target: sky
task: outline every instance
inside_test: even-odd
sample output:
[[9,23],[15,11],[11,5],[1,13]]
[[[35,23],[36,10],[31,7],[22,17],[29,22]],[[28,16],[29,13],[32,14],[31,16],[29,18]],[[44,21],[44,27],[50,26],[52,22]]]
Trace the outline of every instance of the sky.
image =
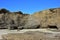
[[32,13],[40,11],[51,8],[56,8],[60,7],[60,0],[0,0],[0,9],[3,8],[7,9],[12,12],[15,11],[22,11],[23,13],[34,14]]

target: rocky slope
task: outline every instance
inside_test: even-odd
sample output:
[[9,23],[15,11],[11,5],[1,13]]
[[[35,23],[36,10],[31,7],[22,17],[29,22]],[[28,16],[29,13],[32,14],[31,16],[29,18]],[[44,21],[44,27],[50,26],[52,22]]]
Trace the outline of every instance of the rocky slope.
[[17,12],[11,12],[5,9],[1,9],[0,12],[0,28],[7,28],[11,29],[19,27],[23,25],[25,25],[26,22],[28,18],[29,14],[23,14],[21,11]]
[[21,11],[17,12],[11,12],[5,9],[1,9],[0,12],[0,28],[4,28],[15,29],[13,28],[18,29],[16,28],[22,29],[27,28],[25,29],[29,28],[28,29],[34,28],[32,29],[41,28],[54,28],[59,29],[60,27],[60,8],[51,8],[53,9],[42,10],[44,11],[37,12],[31,15],[27,14],[23,14]]
[[42,28],[58,28],[56,29],[60,28],[60,8],[51,8],[53,9],[43,10],[45,11],[36,12],[36,13],[32,15],[35,19],[35,20],[39,20],[36,22],[39,23]]

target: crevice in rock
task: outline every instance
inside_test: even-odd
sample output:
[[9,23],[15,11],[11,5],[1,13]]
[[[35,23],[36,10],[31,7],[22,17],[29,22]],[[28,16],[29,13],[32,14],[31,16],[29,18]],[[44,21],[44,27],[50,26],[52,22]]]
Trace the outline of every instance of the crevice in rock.
[[40,24],[39,26],[38,24],[37,29],[40,28]]
[[48,25],[48,28],[54,29],[58,29],[58,27],[54,25]]

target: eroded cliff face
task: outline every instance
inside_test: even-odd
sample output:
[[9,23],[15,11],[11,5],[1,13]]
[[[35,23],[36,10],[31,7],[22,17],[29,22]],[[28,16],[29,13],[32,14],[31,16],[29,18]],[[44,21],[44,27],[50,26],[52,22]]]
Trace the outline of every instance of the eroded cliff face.
[[[13,27],[17,29],[18,27],[22,26],[24,26],[28,18],[29,14],[23,14],[21,11],[17,12],[7,12],[7,10],[5,9],[1,9],[0,12],[0,28],[6,28],[13,29]],[[22,28],[23,27],[21,27],[21,28]]]
[[52,8],[54,9],[43,10],[45,11],[35,12],[37,13],[33,14],[33,18],[34,16],[35,20],[40,20],[38,21],[36,22],[41,24],[39,25],[43,28],[49,28],[47,27],[54,28],[54,27],[58,28],[56,27],[60,28],[60,8]]
[[32,29],[41,28],[58,28],[56,29],[60,28],[60,8],[52,8],[54,9],[42,10],[44,11],[37,12],[31,15],[27,14],[23,14],[21,11],[17,12],[11,12],[5,9],[1,9],[0,12],[0,28],[7,28],[12,29],[17,28],[15,29],[19,28],[22,29],[26,28],[29,29],[34,28]]

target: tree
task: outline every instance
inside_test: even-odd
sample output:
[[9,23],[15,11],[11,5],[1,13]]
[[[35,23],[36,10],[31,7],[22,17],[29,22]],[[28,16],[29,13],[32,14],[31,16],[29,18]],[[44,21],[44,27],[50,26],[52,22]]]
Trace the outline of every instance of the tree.
[[3,9],[0,10],[0,13],[5,13],[9,12],[9,11],[3,8]]
[[23,12],[19,11],[18,12],[14,12],[14,13],[23,14]]

